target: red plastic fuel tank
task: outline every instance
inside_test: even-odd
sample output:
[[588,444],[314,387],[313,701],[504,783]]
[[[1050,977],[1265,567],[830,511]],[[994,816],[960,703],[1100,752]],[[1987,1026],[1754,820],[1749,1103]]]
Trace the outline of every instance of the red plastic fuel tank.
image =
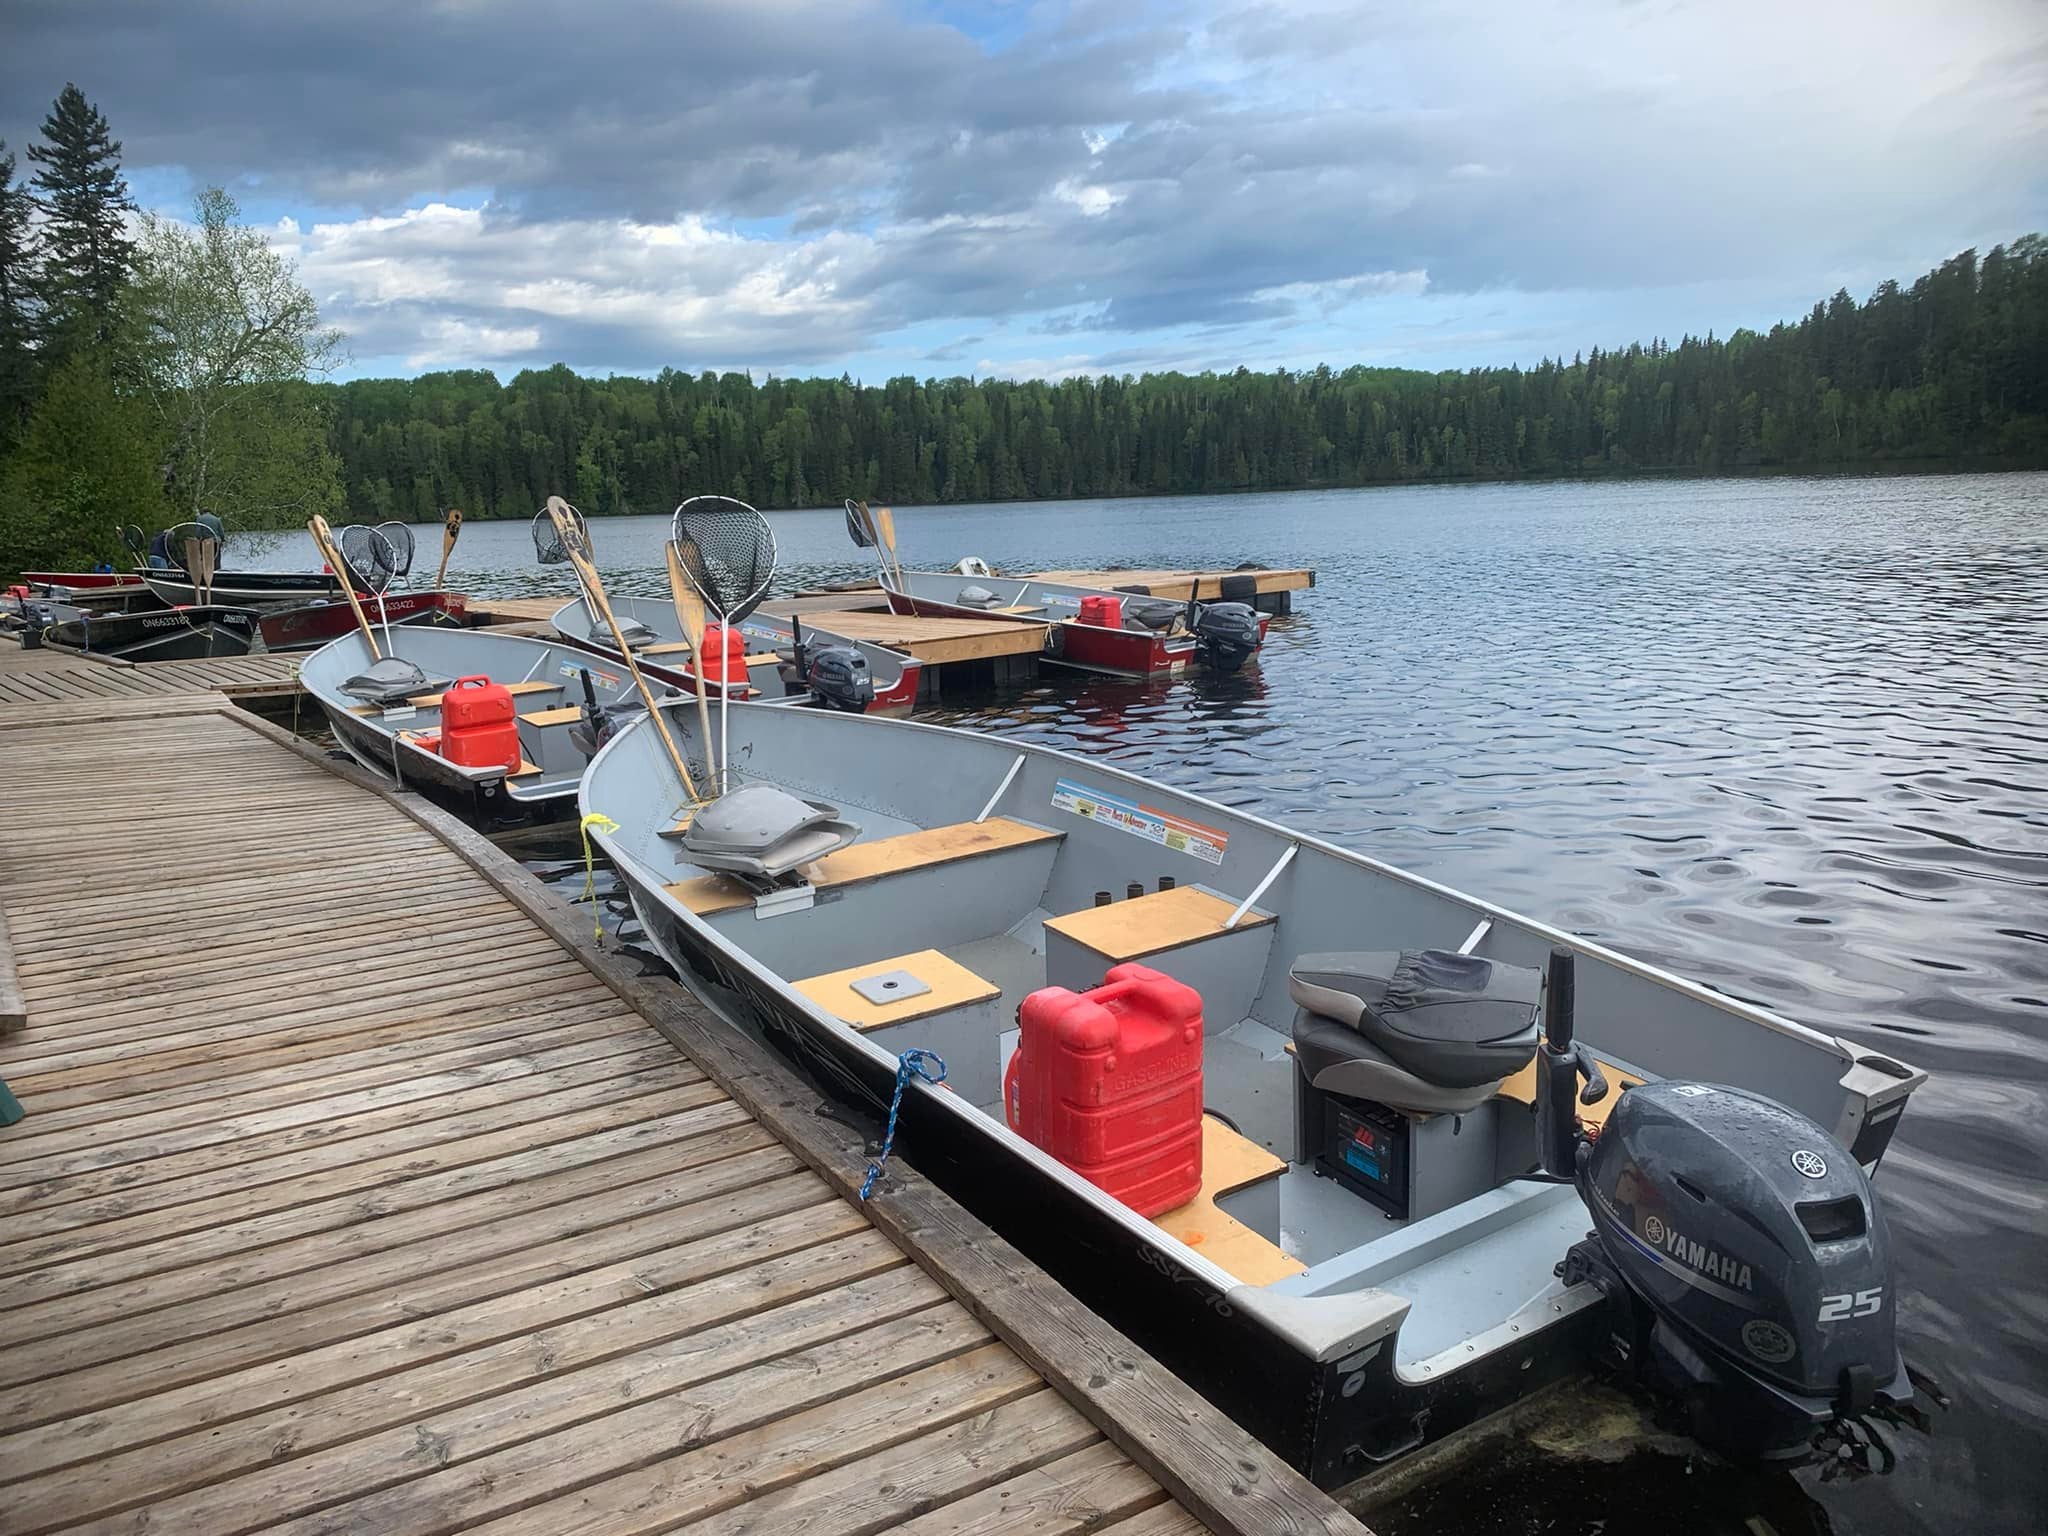
[[459,678],[445,691],[441,706],[442,726],[439,752],[451,762],[467,767],[493,767],[515,772],[522,761],[513,699],[508,689],[483,675]]
[[1103,985],[1081,993],[1049,986],[1026,997],[1019,1011],[1020,1038],[1005,1075],[1005,1107],[1012,1129],[1145,1217],[1179,1207],[1198,1193],[1201,1185],[1203,1032],[1201,996],[1193,988],[1138,963],[1125,963],[1109,970]]
[[707,681],[745,683],[749,677],[745,662],[746,640],[742,632],[735,628],[716,624],[706,625],[703,636],[704,676]]
[[1078,618],[1082,624],[1117,629],[1122,627],[1122,598],[1103,595],[1089,595],[1081,598]]

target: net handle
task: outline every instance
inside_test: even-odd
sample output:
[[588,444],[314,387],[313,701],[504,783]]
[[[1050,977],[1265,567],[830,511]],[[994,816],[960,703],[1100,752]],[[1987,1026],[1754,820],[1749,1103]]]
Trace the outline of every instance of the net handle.
[[323,515],[315,514],[309,520],[307,526],[324,560],[334,572],[345,594],[374,661],[383,659],[383,653],[379,650],[374,633],[358,599],[346,565],[334,544],[332,531]]
[[666,721],[635,660],[606,595],[600,577],[588,558],[587,546],[579,530],[570,523],[571,516],[580,521],[580,515],[560,496],[549,496],[545,510],[587,594],[610,628],[621,656],[648,711],[652,724],[659,734],[682,785],[694,805],[704,802],[667,726]]
[[[712,736],[706,692],[707,676],[702,650],[705,627],[705,612],[701,597],[688,581],[677,546],[672,539],[664,546],[672,600],[685,639],[689,642],[696,681],[696,702],[701,740],[707,763],[707,773],[714,784],[722,783],[717,761],[713,755]],[[720,664],[722,689],[730,686],[730,679],[725,676],[726,667],[723,655]]]

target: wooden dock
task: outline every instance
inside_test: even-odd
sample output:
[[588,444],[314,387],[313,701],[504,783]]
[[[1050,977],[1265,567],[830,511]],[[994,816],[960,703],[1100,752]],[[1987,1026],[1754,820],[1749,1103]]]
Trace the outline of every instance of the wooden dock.
[[[841,637],[877,644],[913,655],[932,666],[1014,657],[1036,657],[1044,648],[1044,623],[997,617],[985,619],[923,618],[890,614],[878,588],[847,593],[771,600],[762,605],[764,613],[817,619]],[[530,599],[471,599],[470,611],[479,623],[495,626],[543,623],[573,595],[567,593],[558,597]]]
[[263,654],[190,661],[135,662],[92,656],[48,646],[26,650],[12,637],[0,639],[0,705],[49,703],[103,699],[141,699],[214,692],[247,703],[289,701],[298,691],[298,655]]
[[671,984],[593,946],[589,923],[477,834],[213,696],[0,704],[11,791],[0,807],[0,888],[27,1024],[0,1036],[0,1071],[28,1112],[0,1138],[0,1531],[444,1533],[997,1533],[1116,1536],[1363,1531],[1359,1525],[907,1167],[893,1166],[872,1203],[852,1202],[868,1152],[863,1133]]
[[523,598],[493,598],[471,597],[467,599],[467,611],[473,626],[536,625],[548,627],[553,614],[575,597],[575,593],[563,593],[558,595]]

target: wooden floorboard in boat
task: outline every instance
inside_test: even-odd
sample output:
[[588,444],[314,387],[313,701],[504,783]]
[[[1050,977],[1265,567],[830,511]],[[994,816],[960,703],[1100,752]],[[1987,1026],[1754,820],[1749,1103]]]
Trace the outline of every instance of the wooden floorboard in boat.
[[[412,802],[381,793],[212,697],[72,699],[46,686],[91,663],[71,662],[26,703],[0,689],[0,747],[13,771],[0,826],[0,896],[27,1023],[0,1038],[0,1070],[29,1116],[0,1134],[0,1529],[67,1530],[506,1532],[703,1530],[1120,1532],[1164,1536],[1205,1529],[1154,1478],[1152,1442],[1190,1436],[1183,1405],[1170,1428],[1118,1432],[1004,1342],[930,1259],[844,1196],[859,1170],[828,1167],[724,1066],[715,1078],[648,1020],[629,985],[575,949],[562,923]],[[1282,1476],[1277,1484],[1309,1516],[1212,1528],[1358,1531],[1346,1516],[1305,1500]],[[91,879],[71,876],[80,848],[96,851]],[[1244,1482],[1240,1449],[1219,1476]]]

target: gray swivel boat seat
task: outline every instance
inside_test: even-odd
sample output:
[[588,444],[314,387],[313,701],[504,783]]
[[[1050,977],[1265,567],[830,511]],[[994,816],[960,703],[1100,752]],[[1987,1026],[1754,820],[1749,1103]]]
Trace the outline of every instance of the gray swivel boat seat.
[[1460,1114],[1476,1108],[1533,1059],[1538,1042],[1539,971],[1451,951],[1417,951],[1304,954],[1290,968],[1289,990],[1299,1009],[1292,1029],[1298,1066],[1312,1090],[1422,1114]]

